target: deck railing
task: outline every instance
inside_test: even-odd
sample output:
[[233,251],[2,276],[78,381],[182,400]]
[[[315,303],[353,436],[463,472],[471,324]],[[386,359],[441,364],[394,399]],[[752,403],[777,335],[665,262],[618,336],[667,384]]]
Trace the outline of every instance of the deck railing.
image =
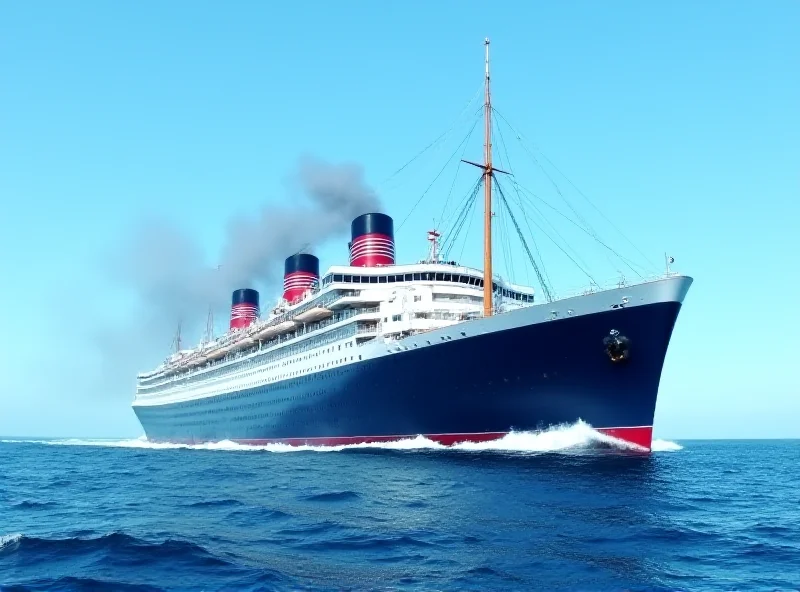
[[[248,357],[258,352],[271,350],[271,352],[282,351],[277,346],[284,346],[301,338],[316,333],[323,335],[325,329],[331,326],[361,315],[379,313],[379,307],[367,307],[358,309],[351,309],[336,314],[332,317],[320,322],[307,324],[290,333],[278,336],[266,342],[260,342],[248,348],[229,354],[218,360],[209,362],[192,370],[188,369],[180,373],[153,384],[146,386],[151,387],[163,386],[168,384],[185,382],[193,385],[198,383],[193,378],[203,381],[206,373],[212,370],[217,369],[227,364],[231,364],[242,358]],[[374,334],[378,331],[377,327],[371,330],[362,330],[354,325],[352,334]],[[341,335],[340,338],[344,339],[348,335]],[[293,355],[289,353],[285,355]]]

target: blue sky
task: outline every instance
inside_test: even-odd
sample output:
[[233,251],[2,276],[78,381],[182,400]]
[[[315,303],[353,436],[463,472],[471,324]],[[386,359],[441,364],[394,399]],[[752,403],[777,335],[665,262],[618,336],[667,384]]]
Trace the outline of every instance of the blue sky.
[[[257,215],[264,204],[286,204],[295,199],[290,180],[304,154],[335,164],[358,163],[398,226],[470,128],[475,104],[458,119],[482,83],[482,38],[491,36],[495,106],[527,140],[521,144],[499,123],[519,183],[567,213],[566,205],[530,156],[546,155],[570,181],[549,170],[561,192],[609,243],[630,259],[643,259],[572,187],[570,180],[658,267],[666,250],[695,282],[677,325],[663,374],[654,432],[661,437],[800,437],[800,381],[794,369],[800,320],[795,302],[800,202],[800,77],[800,6],[797,2],[545,3],[521,2],[454,2],[220,3],[175,1],[168,3],[48,2],[4,3],[0,10],[0,307],[4,337],[0,345],[0,435],[137,437],[142,432],[130,409],[134,378],[119,370],[154,365],[167,351],[172,327],[161,327],[161,348],[132,346],[141,336],[141,291],[125,279],[119,257],[142,224],[161,224],[181,238],[176,245],[212,265],[219,259],[232,218]],[[397,233],[399,259],[412,262],[425,254],[425,230],[463,196],[474,172],[451,165]],[[543,262],[557,290],[583,285],[587,278],[545,238],[537,236]],[[614,279],[617,271],[599,247],[577,233],[575,246],[599,278]],[[517,244],[499,251],[500,271],[520,282],[532,277]],[[457,248],[463,262],[480,266],[480,237],[476,220]],[[315,248],[324,266],[346,261],[346,235]],[[455,122],[452,133],[400,175],[388,177]],[[479,128],[466,145],[465,158],[481,158]],[[277,293],[265,285],[264,300]]]

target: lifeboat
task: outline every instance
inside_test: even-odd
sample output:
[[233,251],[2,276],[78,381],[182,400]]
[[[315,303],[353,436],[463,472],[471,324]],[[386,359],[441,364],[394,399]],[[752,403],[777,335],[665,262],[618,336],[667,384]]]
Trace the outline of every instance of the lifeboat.
[[297,324],[294,320],[289,320],[279,324],[274,327],[276,335],[283,334],[291,331],[296,328]]
[[253,345],[254,339],[250,337],[245,337],[232,345],[229,349],[231,351],[238,351]]
[[333,315],[333,311],[327,308],[319,306],[315,306],[294,316],[294,320],[304,323],[315,322],[331,317]]
[[212,350],[207,353],[207,359],[211,360],[215,360],[223,356],[224,355],[221,350],[222,349],[215,349],[217,350]]
[[266,340],[271,338],[278,334],[276,326],[269,326],[257,332],[254,337],[260,340]]

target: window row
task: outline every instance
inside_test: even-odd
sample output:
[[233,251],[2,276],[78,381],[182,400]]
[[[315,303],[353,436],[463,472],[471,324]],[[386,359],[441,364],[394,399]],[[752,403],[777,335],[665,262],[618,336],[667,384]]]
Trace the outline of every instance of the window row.
[[[436,272],[419,272],[415,273],[384,275],[371,275],[329,274],[323,278],[322,285],[325,286],[335,283],[374,284],[382,284],[402,282],[419,281],[452,282],[482,288],[484,279],[470,275]],[[533,295],[524,294],[505,288],[500,288],[497,283],[493,283],[494,292],[508,298],[522,302],[533,302]]]

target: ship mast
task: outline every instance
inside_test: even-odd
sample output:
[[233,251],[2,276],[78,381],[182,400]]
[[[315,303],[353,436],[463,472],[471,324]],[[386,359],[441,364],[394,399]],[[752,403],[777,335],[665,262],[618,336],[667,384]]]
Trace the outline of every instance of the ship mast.
[[209,343],[214,340],[214,329],[213,310],[213,306],[209,306],[207,319],[206,336],[206,341]]
[[489,50],[490,39],[485,38],[485,99],[484,106],[485,132],[483,173],[484,177],[484,266],[483,275],[484,281],[483,300],[485,317],[491,316],[493,311],[493,288],[492,253],[492,157],[491,130],[491,114],[492,113],[490,87]]
[[483,272],[484,282],[483,290],[484,316],[487,317],[493,315],[493,283],[492,260],[492,180],[495,171],[507,173],[501,169],[495,168],[492,163],[491,122],[492,107],[491,103],[489,57],[489,47],[490,41],[487,37],[484,42],[485,48],[485,86],[484,117],[485,121],[484,160],[482,164],[463,159],[461,161],[483,170],[484,200],[484,268]]
[[181,330],[182,320],[178,320],[177,328],[173,343],[175,347],[175,353],[179,353],[181,349]]

